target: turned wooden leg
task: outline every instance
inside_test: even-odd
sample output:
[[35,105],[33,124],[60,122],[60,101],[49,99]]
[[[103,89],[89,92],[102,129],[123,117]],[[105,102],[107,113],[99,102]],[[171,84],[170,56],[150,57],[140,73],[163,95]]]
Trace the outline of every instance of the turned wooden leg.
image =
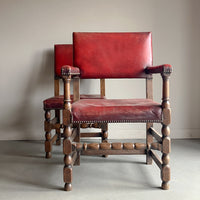
[[[153,127],[153,123],[147,123],[146,126],[146,142],[147,146],[151,145],[151,144],[153,141],[153,137],[149,132],[149,130],[148,132],[149,128]],[[151,165],[152,163],[152,158],[150,154],[150,150],[148,149],[147,148],[146,157],[146,164]]]
[[162,136],[163,134],[162,141],[163,147],[162,154],[163,152],[162,159],[162,165],[161,174],[162,184],[161,188],[165,190],[169,189],[169,183],[168,183],[170,180],[170,171],[169,160],[170,162],[169,154],[171,150],[171,143],[169,135],[170,135],[170,130],[168,126],[167,125],[163,125],[162,130]]
[[[61,135],[60,128],[56,129],[57,138],[56,143],[56,145],[61,145]],[[60,123],[60,110],[55,110],[55,116],[57,119],[57,123]]]
[[50,142],[51,138],[51,132],[50,121],[51,115],[50,110],[46,110],[45,113],[45,132],[46,130],[45,139],[46,137],[45,146],[46,158],[51,158],[51,152],[52,148],[51,141]]
[[63,172],[65,185],[64,188],[65,191],[71,191],[72,189],[72,155],[71,157],[72,150],[72,146],[71,142],[70,137],[72,133],[71,127],[70,126],[66,126],[64,129],[64,133],[63,148],[63,153],[65,154],[64,159],[64,168]]
[[170,124],[171,120],[171,112],[169,100],[169,78],[170,72],[166,71],[162,74],[163,82],[163,90],[162,107],[163,117],[162,136],[162,151],[163,155],[162,156],[162,164],[161,175],[162,183],[161,187],[166,190],[169,189],[170,171],[169,160],[169,154],[171,150],[171,143],[169,135],[170,135],[170,129],[168,125]]
[[[102,130],[102,143],[107,143],[108,141],[108,124],[104,124]],[[103,157],[107,158],[108,156],[109,155],[104,155],[101,157]]]

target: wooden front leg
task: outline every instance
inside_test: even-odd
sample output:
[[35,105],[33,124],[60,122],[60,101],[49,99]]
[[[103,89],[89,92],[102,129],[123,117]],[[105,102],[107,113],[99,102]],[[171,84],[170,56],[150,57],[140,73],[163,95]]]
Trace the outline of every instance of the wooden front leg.
[[65,183],[64,190],[69,191],[73,190],[72,189],[72,147],[71,138],[70,138],[72,134],[71,113],[71,108],[70,89],[70,85],[71,77],[70,75],[63,77],[64,83],[64,106],[63,115],[64,133],[63,147],[64,159],[64,163],[63,178]]
[[65,184],[64,189],[66,191],[71,191],[72,189],[72,146],[70,138],[72,131],[70,125],[66,126],[65,125],[64,132],[63,149],[63,151],[64,155],[65,153],[64,160],[64,164],[63,176]]
[[170,134],[170,129],[168,125],[170,124],[171,120],[171,112],[169,100],[169,78],[170,72],[164,72],[163,74],[162,72],[163,84],[163,92],[162,105],[163,115],[162,134],[162,157],[162,167],[161,172],[162,186],[161,184],[162,189],[166,190],[169,189],[170,173],[170,168],[169,163],[170,157],[169,159],[169,154],[171,150],[171,141],[169,136]]
[[[73,102],[79,101],[80,99],[80,80],[79,76],[75,76],[74,78],[73,76]],[[76,127],[77,134],[74,140],[76,142],[80,142],[80,124],[76,124],[76,126],[74,123],[73,127],[74,126],[75,129]],[[80,165],[80,154],[81,153],[77,152],[77,158],[74,164],[75,165]]]

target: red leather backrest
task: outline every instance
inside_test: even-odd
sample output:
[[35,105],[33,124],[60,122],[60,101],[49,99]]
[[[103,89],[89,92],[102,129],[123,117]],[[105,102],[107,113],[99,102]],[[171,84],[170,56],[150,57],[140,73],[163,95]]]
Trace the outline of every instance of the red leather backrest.
[[55,75],[58,77],[62,76],[61,75],[61,67],[65,65],[69,65],[73,66],[73,45],[69,44],[56,44],[58,45],[54,45],[54,53],[55,69]]
[[147,76],[144,72],[144,67],[152,65],[152,51],[151,34],[150,32],[134,33],[84,33],[74,32],[73,35],[74,59],[74,66],[79,67],[81,71],[81,78],[143,78]]

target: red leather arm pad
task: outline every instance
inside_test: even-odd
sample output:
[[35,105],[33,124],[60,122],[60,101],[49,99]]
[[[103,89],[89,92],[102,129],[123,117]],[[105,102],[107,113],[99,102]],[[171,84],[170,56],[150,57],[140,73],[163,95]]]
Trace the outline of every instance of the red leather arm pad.
[[172,65],[166,64],[162,65],[149,67],[147,67],[146,66],[145,71],[147,74],[162,73],[160,74],[165,73],[171,73],[172,71],[172,67],[170,66]]
[[61,72],[61,76],[75,75],[79,75],[80,73],[80,72],[79,68],[67,65],[63,66],[62,65]]

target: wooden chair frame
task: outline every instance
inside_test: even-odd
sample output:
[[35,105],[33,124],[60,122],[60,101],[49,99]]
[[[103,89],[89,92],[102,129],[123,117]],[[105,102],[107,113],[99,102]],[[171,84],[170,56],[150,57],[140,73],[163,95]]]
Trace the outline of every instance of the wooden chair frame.
[[[115,155],[130,154],[128,155],[142,154],[146,155],[146,164],[152,164],[152,159],[157,165],[161,169],[162,189],[169,189],[170,172],[169,159],[169,154],[171,150],[170,134],[170,130],[169,126],[171,119],[171,111],[169,101],[169,77],[173,68],[166,66],[162,66],[156,67],[146,67],[146,73],[149,74],[146,79],[146,99],[153,99],[153,88],[152,73],[160,73],[162,77],[163,82],[162,95],[162,135],[155,131],[153,127],[153,123],[146,123],[146,143],[109,143],[107,142],[86,144],[88,143],[80,143],[80,132],[78,127],[74,127],[72,123],[72,119],[70,93],[70,85],[71,79],[73,80],[74,94],[74,101],[78,101],[80,99],[79,88],[80,81],[79,74],[69,72],[67,73],[63,72],[62,76],[64,83],[64,101],[63,120],[64,130],[63,134],[64,138],[63,142],[64,164],[64,172],[63,170],[65,184],[64,189],[68,191],[72,190],[72,166],[80,163],[80,154],[85,155]],[[98,124],[99,127],[101,127],[104,133],[107,133],[107,127],[103,124]],[[162,151],[162,156],[161,158],[156,154],[155,150]],[[104,80],[100,83],[104,86]],[[155,137],[157,142],[153,142]],[[102,89],[102,93],[106,90]]]
[[[45,146],[46,158],[51,158],[52,146],[55,141],[57,145],[61,145],[61,140],[64,136],[63,132],[64,126],[62,122],[61,124],[61,110],[57,109],[54,109],[55,113],[55,117],[51,119],[51,110],[54,110],[52,109],[45,109],[45,119],[44,123],[45,137]],[[102,138],[102,142],[107,142],[108,134],[107,129],[108,131],[108,127],[106,123],[102,126],[100,126],[97,124],[90,123],[92,124],[83,123],[85,124],[79,124],[81,125],[76,124],[72,125],[77,129],[79,133],[75,140],[80,142],[80,137],[100,137]],[[57,77],[55,73],[54,80],[54,95],[55,97],[60,95],[60,81],[61,77]],[[79,99],[79,84],[77,84],[77,80],[75,77],[74,82],[73,92],[74,96],[74,100],[75,102],[78,97]],[[96,132],[80,133],[80,128],[88,128],[90,127],[97,128],[101,128],[101,132]],[[105,97],[105,79],[100,79],[100,95],[102,98]],[[52,137],[51,132],[53,130],[55,130],[55,133]],[[105,158],[108,155],[104,155]]]

